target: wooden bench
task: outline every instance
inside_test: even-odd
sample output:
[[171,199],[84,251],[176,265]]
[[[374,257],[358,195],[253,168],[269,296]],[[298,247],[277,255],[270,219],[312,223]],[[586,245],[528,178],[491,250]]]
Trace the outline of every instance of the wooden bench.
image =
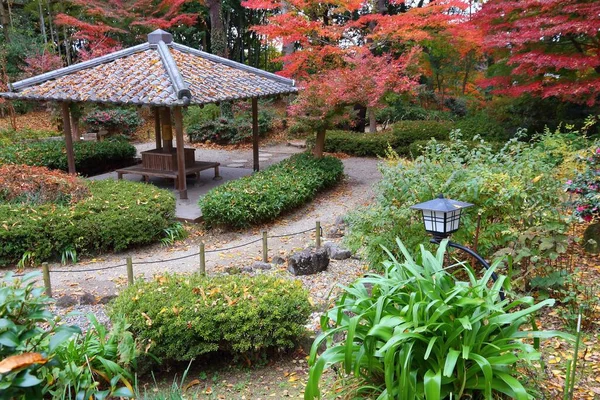
[[[148,182],[149,177],[157,177],[173,179],[175,180],[175,189],[178,189],[178,172],[165,170],[147,169],[140,165],[133,166],[116,170],[119,181],[124,176],[122,175],[129,174],[142,175],[145,182]],[[213,179],[217,180],[221,179],[219,172],[220,163],[212,162],[206,162],[196,161],[194,165],[186,168],[185,171],[186,178],[189,175],[195,175],[198,180],[200,177],[200,172],[204,170],[214,169],[215,174]]]

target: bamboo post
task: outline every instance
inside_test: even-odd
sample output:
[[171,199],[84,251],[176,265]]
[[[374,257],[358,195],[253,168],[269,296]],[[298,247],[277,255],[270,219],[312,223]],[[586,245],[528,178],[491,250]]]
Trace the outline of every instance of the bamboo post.
[[320,221],[316,221],[316,247],[319,248],[321,247],[321,228]]
[[201,275],[206,275],[206,268],[205,249],[205,243],[201,241],[199,248],[199,258],[200,266],[199,270]]
[[127,263],[127,271],[128,281],[128,285],[133,285],[134,281],[133,268],[132,258],[131,257],[127,257],[126,261]]
[[52,297],[50,274],[49,267],[47,262],[43,262],[45,263],[42,263],[43,275],[43,279],[45,288],[45,292],[48,297]]
[[262,250],[263,256],[263,262],[267,263],[268,261],[268,242],[267,244],[268,234],[266,230],[262,232],[263,238],[262,236],[263,252]]

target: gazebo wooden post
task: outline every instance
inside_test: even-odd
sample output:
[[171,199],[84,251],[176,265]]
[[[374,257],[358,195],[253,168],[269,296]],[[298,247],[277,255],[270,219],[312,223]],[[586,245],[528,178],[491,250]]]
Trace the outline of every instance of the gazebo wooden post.
[[68,165],[68,171],[71,175],[76,173],[74,156],[72,133],[71,128],[71,122],[69,106],[68,102],[61,102],[63,130],[65,138],[65,142],[66,150]]
[[253,145],[253,167],[254,171],[259,171],[260,166],[259,165],[259,142],[258,119],[258,102],[257,98],[252,98],[252,123]]
[[171,113],[169,107],[164,107],[161,111],[161,130],[163,142],[163,147],[167,153],[170,153],[173,147],[173,138],[171,118]]
[[182,112],[181,107],[178,106],[173,109],[173,113],[175,122],[175,126],[177,147],[177,159],[179,192],[180,194],[180,199],[188,199],[187,190],[187,186],[185,168],[185,154],[184,145],[183,122]]
[[161,149],[162,147],[161,130],[160,109],[157,107],[155,107],[154,110],[155,133],[156,150],[157,149]]

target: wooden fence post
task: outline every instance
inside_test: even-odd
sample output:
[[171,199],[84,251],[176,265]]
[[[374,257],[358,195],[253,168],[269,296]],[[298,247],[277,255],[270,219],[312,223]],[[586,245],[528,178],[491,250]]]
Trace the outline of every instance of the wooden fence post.
[[43,279],[45,288],[45,292],[48,297],[52,297],[50,274],[49,267],[47,262],[43,262],[45,263],[42,263],[43,275]]
[[128,285],[133,285],[134,281],[133,268],[132,258],[128,256],[126,261],[127,263],[127,271],[128,281]]
[[264,263],[268,263],[268,245],[267,240],[268,236],[268,232],[266,230],[262,232],[263,236],[262,240],[263,246],[263,261]]
[[321,228],[320,221],[316,221],[316,248],[320,248],[321,246]]
[[199,249],[199,258],[200,266],[199,270],[201,275],[206,275],[206,270],[205,251],[205,243],[201,241]]

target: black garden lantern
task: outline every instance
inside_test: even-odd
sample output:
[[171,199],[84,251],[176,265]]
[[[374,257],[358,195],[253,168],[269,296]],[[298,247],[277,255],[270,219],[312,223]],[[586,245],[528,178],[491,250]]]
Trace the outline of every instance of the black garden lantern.
[[[438,245],[451,234],[459,229],[460,225],[460,220],[463,209],[473,206],[473,204],[445,198],[440,194],[438,198],[422,203],[411,206],[410,209],[420,210],[422,213],[425,230],[433,236],[431,242]],[[448,240],[447,246],[464,251],[475,259],[486,269],[490,268],[489,263],[480,255],[467,247]],[[499,295],[502,301],[505,299],[504,291],[501,289]],[[492,271],[492,278],[495,282],[498,278],[496,273]]]
[[457,231],[460,226],[460,220],[463,209],[473,206],[473,204],[445,198],[440,194],[438,198],[422,203],[414,205],[409,208],[422,211],[423,221],[426,231],[433,235],[434,239],[441,240],[446,238],[452,233]]

